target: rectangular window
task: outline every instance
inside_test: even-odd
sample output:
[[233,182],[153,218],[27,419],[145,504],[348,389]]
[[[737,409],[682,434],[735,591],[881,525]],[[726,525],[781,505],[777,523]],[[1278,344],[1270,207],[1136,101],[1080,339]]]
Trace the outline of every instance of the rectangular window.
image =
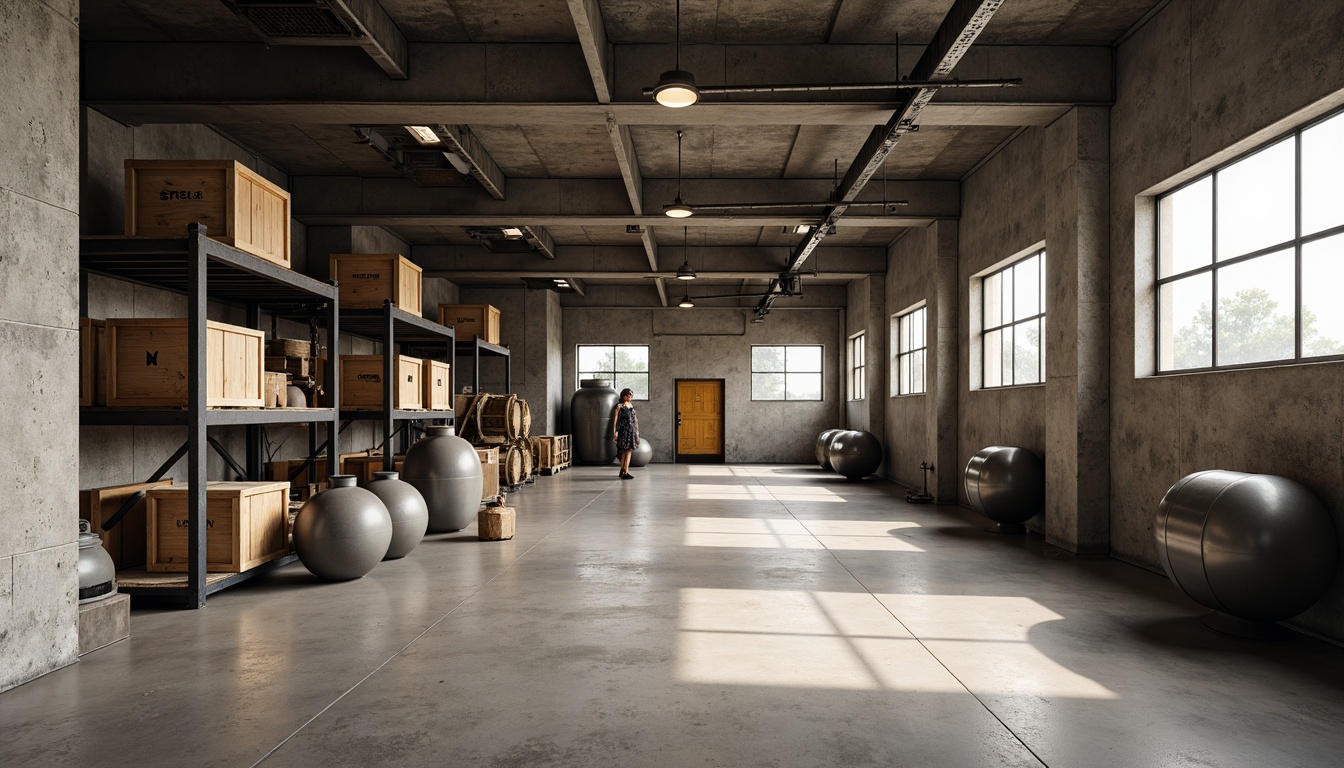
[[1293,362],[1344,355],[1344,304],[1336,298],[1344,279],[1344,113],[1336,113],[1227,163],[1157,199],[1157,371],[1187,371]]
[[1046,257],[1045,250],[1040,250],[981,278],[982,327],[981,332],[982,388],[990,388],[1039,383],[1043,381],[1045,312],[1044,304]]
[[578,377],[580,381],[592,378],[607,379],[618,392],[625,388],[633,390],[635,400],[649,400],[649,347],[645,345],[578,345]]
[[922,305],[893,317],[893,347],[896,351],[892,380],[892,396],[926,393],[926,352],[927,346],[926,331],[927,313]]
[[752,400],[762,400],[817,401],[822,400],[823,345],[753,345],[751,351],[752,377]]
[[865,334],[860,332],[849,339],[849,357],[850,361],[849,382],[849,396],[851,400],[865,400]]

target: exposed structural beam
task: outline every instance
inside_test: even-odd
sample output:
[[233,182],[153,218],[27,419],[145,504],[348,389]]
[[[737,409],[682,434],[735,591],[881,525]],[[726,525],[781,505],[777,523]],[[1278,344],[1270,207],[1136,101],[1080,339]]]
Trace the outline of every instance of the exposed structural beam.
[[568,277],[567,279],[570,286],[574,293],[581,297],[586,297],[586,288],[582,280],[576,277]]
[[661,305],[665,307],[669,306],[669,302],[664,278],[659,277],[655,279],[655,284]]
[[526,225],[520,227],[523,233],[523,239],[529,243],[534,249],[550,260],[556,260],[556,245],[551,235],[542,226]]
[[[505,190],[506,178],[484,146],[478,140],[466,124],[436,125],[436,132],[450,148],[452,152],[466,167],[466,173],[474,179],[493,197],[500,200],[505,199]],[[455,161],[454,166],[462,170]]]
[[[435,270],[425,269],[423,276],[457,281],[463,278],[481,281],[497,281],[554,278],[556,273],[552,270],[463,271]],[[591,272],[566,272],[564,278],[572,284],[574,280],[585,281],[629,282],[652,280],[659,284],[675,279],[674,272],[658,273],[635,271],[626,272],[608,271]],[[779,277],[778,272],[733,270],[717,272],[700,272],[696,282],[773,281]],[[823,277],[826,281],[839,284],[847,281],[872,277],[872,272],[826,272]]]
[[[820,225],[814,227],[795,251],[787,272],[796,273],[824,238],[835,231],[836,224],[846,212],[848,204],[856,200],[871,177],[882,167],[891,151],[905,134],[917,130],[916,120],[937,91],[932,87],[906,92],[896,111],[883,127],[875,129],[850,165],[833,196],[834,204],[828,207]],[[912,71],[911,79],[921,81],[946,81],[1004,0],[956,0]],[[762,309],[769,311],[769,301],[762,301]]]
[[618,124],[614,116],[608,116],[607,127],[616,157],[630,200],[633,213],[643,214],[643,178],[634,149],[633,140],[628,126]]
[[[405,37],[377,0],[322,0],[309,6],[278,9],[275,3],[268,0],[226,0],[227,4],[247,22],[266,43],[279,46],[306,46],[321,47],[356,46],[363,49],[392,80],[406,80],[409,76],[409,48]],[[321,29],[322,33],[294,32],[295,14],[306,14],[308,19],[300,19],[308,29]]]
[[568,0],[569,9],[573,18],[580,45],[591,76],[598,103],[607,104],[612,101],[611,49],[608,43],[605,28],[600,9],[596,0]]

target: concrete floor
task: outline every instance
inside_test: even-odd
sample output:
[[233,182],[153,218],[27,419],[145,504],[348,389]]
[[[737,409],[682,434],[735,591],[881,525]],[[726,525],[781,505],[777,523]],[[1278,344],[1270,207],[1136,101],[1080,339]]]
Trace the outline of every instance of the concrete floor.
[[0,766],[109,766],[677,766],[1336,766],[1344,762],[1344,649],[1299,636],[1284,644],[1257,644],[1214,636],[1199,625],[1200,610],[1159,576],[1110,560],[1076,560],[1034,539],[984,534],[981,519],[959,508],[905,505],[900,487],[879,481],[849,483],[811,466],[651,466],[622,483],[611,468],[574,468],[512,495],[520,534],[508,543],[478,542],[473,531],[429,538],[406,559],[382,564],[364,580],[319,584],[297,563],[257,583],[222,593],[197,612],[136,609],[131,638],[0,697]]

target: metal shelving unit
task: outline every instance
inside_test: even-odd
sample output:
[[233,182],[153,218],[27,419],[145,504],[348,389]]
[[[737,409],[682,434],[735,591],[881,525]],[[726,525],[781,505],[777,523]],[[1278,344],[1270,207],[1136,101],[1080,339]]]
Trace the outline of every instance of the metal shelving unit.
[[[123,592],[182,600],[191,608],[203,607],[208,595],[296,560],[293,554],[239,574],[206,574],[207,452],[210,448],[209,426],[248,426],[247,477],[259,477],[261,468],[260,425],[309,423],[310,446],[315,444],[317,424],[328,424],[328,472],[336,474],[340,423],[337,409],[207,409],[206,404],[207,372],[205,364],[207,300],[217,300],[246,308],[249,327],[260,329],[262,310],[284,317],[317,317],[324,318],[329,340],[339,340],[341,318],[338,287],[314,279],[210,239],[203,224],[191,224],[186,238],[82,237],[80,249],[81,276],[95,273],[187,295],[188,356],[193,362],[188,380],[188,403],[186,409],[81,409],[80,424],[106,426],[187,426],[188,437],[184,452],[188,462],[188,568],[184,579],[172,574],[157,583],[152,578],[126,587]],[[327,367],[327,392],[339,403],[339,362]],[[81,315],[87,315],[87,282],[81,278]],[[178,459],[175,455],[160,471],[165,472]],[[224,457],[236,469],[242,469],[228,456]]]
[[[451,365],[455,346],[455,334],[453,329],[402,310],[388,300],[382,309],[360,310],[347,309],[340,312],[344,332],[380,342],[383,346],[383,401],[385,405],[395,402],[394,392],[396,355],[402,350],[421,357],[450,361],[450,391],[455,391],[456,365]],[[382,419],[384,468],[390,472],[395,466],[394,436],[400,431],[398,423],[440,420],[453,423],[455,414],[450,410],[408,410],[386,408],[380,411],[341,411],[340,418],[347,422],[360,419]]]
[[479,336],[475,336],[472,341],[464,341],[456,345],[456,357],[470,357],[472,361],[472,394],[480,394],[480,365],[482,354],[489,356],[502,357],[504,362],[505,384],[503,395],[511,393],[511,363],[510,350],[506,347],[483,341]]

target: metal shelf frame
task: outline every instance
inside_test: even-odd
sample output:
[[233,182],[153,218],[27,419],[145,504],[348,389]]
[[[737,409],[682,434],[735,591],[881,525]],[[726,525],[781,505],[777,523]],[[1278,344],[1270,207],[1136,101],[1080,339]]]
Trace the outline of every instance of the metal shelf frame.
[[[181,599],[191,608],[204,607],[207,595],[295,560],[290,556],[207,584],[206,537],[208,426],[236,425],[248,427],[247,475],[255,478],[261,475],[260,425],[309,423],[310,449],[315,448],[317,423],[328,424],[328,473],[338,473],[340,419],[337,409],[208,409],[205,353],[207,346],[207,301],[216,299],[245,308],[249,327],[260,330],[263,309],[281,317],[324,316],[330,344],[338,342],[340,333],[339,291],[335,283],[324,283],[211,239],[204,224],[189,224],[186,238],[82,237],[80,253],[81,278],[91,272],[187,295],[188,358],[191,362],[186,409],[82,409],[81,425],[183,425],[187,426],[188,498],[188,567],[185,586],[134,592]],[[334,402],[339,402],[339,361],[327,367],[327,389]],[[87,315],[87,280],[81,279],[81,315]]]
[[479,336],[475,336],[472,341],[465,341],[457,344],[455,349],[456,357],[470,357],[472,361],[472,394],[480,394],[480,364],[482,353],[491,356],[502,357],[504,361],[505,385],[504,395],[512,393],[511,376],[511,359],[510,350],[506,347],[484,341]]

